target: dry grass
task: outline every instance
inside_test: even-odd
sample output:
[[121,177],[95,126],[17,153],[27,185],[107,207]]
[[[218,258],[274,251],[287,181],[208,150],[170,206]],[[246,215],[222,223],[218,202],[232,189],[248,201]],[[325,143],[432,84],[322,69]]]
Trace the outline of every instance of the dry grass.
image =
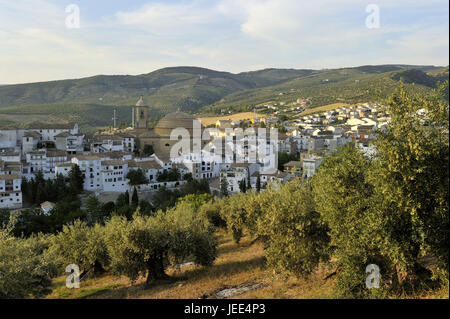
[[334,103],[332,104],[326,105],[308,109],[301,113],[301,116],[304,116],[322,112],[324,112],[337,109],[338,108],[349,106],[349,104],[345,103]]
[[[211,294],[225,288],[251,282],[263,284],[262,288],[245,293],[233,298],[252,299],[282,298],[287,299],[324,299],[333,298],[333,290],[334,278],[323,280],[333,270],[323,265],[307,279],[288,277],[274,274],[265,267],[264,251],[263,246],[260,242],[252,243],[252,237],[244,237],[239,245],[235,244],[227,234],[221,231],[218,235],[219,242],[218,257],[212,267],[191,266],[185,267],[180,271],[176,269],[168,269],[167,273],[174,279],[169,282],[158,283],[149,288],[144,288],[145,279],[141,278],[133,284],[125,277],[114,277],[110,275],[106,275],[99,278],[81,279],[81,289],[69,289],[65,287],[65,277],[56,278],[53,291],[47,298],[109,298],[120,299],[124,298],[169,299],[197,299]],[[412,298],[449,298],[448,288]]]
[[217,117],[202,117],[198,118],[204,126],[208,126],[209,125],[214,124],[219,120],[233,120],[231,121],[249,119],[254,117],[258,117],[262,118],[263,117],[267,117],[267,115],[255,113],[253,112],[243,112],[241,113],[233,114],[225,116]]

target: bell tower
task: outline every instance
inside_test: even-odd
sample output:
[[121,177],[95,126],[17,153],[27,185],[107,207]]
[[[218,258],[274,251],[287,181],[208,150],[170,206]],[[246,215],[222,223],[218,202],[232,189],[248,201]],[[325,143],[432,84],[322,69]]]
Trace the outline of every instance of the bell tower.
[[148,129],[149,108],[148,107],[145,103],[143,99],[142,95],[136,104],[136,108],[135,117],[136,117],[135,122],[135,128],[138,129]]

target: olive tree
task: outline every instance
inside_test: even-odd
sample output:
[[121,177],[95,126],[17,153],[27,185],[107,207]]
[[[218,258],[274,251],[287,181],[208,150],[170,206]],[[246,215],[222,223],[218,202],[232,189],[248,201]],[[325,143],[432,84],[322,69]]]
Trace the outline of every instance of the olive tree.
[[132,220],[128,221],[122,217],[114,216],[106,225],[106,241],[111,261],[111,266],[114,273],[126,275],[134,282],[141,275],[147,275],[146,285],[148,285],[157,280],[168,278],[164,270],[170,265],[174,265],[192,257],[196,263],[205,266],[211,265],[216,256],[216,240],[211,230],[208,220],[193,210],[191,205],[180,203],[177,207],[166,212],[158,211],[155,216],[143,216],[135,213]]
[[84,222],[77,220],[72,223],[64,226],[62,231],[50,238],[50,245],[49,252],[58,263],[61,269],[65,269],[66,265],[73,264],[78,265],[83,275],[89,272],[94,275],[104,272],[109,264],[109,257],[104,239],[104,228],[99,224],[90,227]]
[[267,244],[266,255],[268,266],[277,271],[287,272],[299,276],[305,276],[311,273],[318,265],[320,261],[326,261],[328,257],[328,250],[329,238],[327,232],[328,228],[317,212],[309,184],[303,185],[300,179],[296,178],[282,186],[280,184],[278,190],[270,189],[258,196],[263,198],[262,213],[259,217],[258,226],[258,234],[264,237]]
[[428,273],[419,262],[419,256],[432,256],[438,261],[437,268],[442,272],[444,281],[448,284],[449,238],[449,212],[448,208],[449,176],[449,123],[448,80],[429,96],[410,95],[401,87],[386,102],[386,111],[391,115],[391,121],[384,130],[380,130],[375,141],[376,150],[375,163],[370,179],[376,190],[376,206],[382,213],[382,218],[388,225],[390,231],[385,234],[381,247],[383,254],[387,256],[395,266],[396,282],[403,288],[414,285],[418,278]]
[[46,236],[42,235],[34,235],[28,238],[16,238],[11,235],[11,229],[5,228],[0,229],[0,299],[13,298],[28,298],[33,297],[38,298],[42,297],[51,292],[51,280],[56,274],[56,267],[52,260],[45,252],[48,247],[48,241]]
[[373,187],[368,180],[369,170],[372,164],[359,150],[349,144],[335,153],[325,158],[312,180],[312,185],[316,208],[322,219],[329,227],[330,243],[334,259],[338,269],[337,291],[340,296],[347,297],[364,297],[368,292],[365,285],[366,274],[365,269],[370,264],[376,264],[381,267],[384,262],[379,247],[379,241],[383,240],[382,235],[387,228],[379,212],[373,205]]

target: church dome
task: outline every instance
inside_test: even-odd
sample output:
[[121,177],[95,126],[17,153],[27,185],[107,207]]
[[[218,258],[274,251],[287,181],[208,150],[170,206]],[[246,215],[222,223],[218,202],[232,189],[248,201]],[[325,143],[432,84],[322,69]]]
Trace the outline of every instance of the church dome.
[[[192,134],[194,122],[196,119],[198,122],[198,119],[191,115],[186,113],[177,111],[178,112],[171,113],[167,115],[160,120],[155,127],[155,131],[160,135],[166,136],[170,136],[173,129],[180,128],[184,128],[188,130]],[[203,129],[203,126],[200,128]]]

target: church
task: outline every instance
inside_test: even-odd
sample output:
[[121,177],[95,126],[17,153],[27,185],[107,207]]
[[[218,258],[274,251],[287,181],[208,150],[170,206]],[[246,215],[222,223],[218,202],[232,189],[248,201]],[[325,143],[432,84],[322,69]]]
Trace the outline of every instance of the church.
[[[155,153],[160,159],[169,159],[171,149],[179,140],[171,140],[170,136],[173,130],[179,128],[184,128],[189,132],[190,138],[190,151],[194,150],[198,146],[194,140],[194,122],[199,120],[191,115],[180,111],[169,113],[161,119],[153,129],[150,129],[148,125],[150,109],[141,96],[136,105],[134,114],[135,120],[134,130],[128,132],[135,137],[138,149],[143,150],[146,145],[152,145]],[[201,141],[200,148],[203,148],[209,141]],[[204,126],[200,124],[200,131],[203,135]]]

